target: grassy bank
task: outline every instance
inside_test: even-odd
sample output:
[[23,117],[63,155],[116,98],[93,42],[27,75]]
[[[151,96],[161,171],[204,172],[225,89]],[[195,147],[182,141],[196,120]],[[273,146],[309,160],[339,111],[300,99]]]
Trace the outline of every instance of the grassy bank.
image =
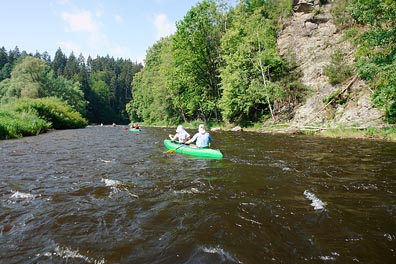
[[396,141],[396,126],[390,127],[378,127],[356,128],[348,128],[342,127],[331,129],[325,130],[320,132],[320,135],[328,137],[345,138],[355,138],[374,139],[390,141]]
[[65,103],[55,98],[29,99],[26,98],[15,101],[14,103],[0,106],[0,139],[7,139],[20,138],[26,136],[36,135],[40,133],[48,131],[50,129],[63,129],[80,128],[87,125],[87,121],[77,112],[72,109]]
[[[286,124],[277,124],[265,126],[257,123],[250,127],[246,127],[242,128],[242,131],[257,132],[257,133],[286,134],[296,134],[334,138],[349,138],[372,139],[396,142],[396,125],[390,125],[379,127],[349,127],[341,125],[333,128],[322,127],[318,126],[309,126],[297,127]],[[221,123],[208,123],[206,126],[208,130],[214,130],[231,131],[236,125]],[[182,123],[183,127],[189,130],[197,130],[199,124],[205,123],[201,121],[195,121],[188,123]],[[154,124],[156,125],[140,123],[142,127],[146,126],[157,127],[172,127],[176,128],[178,124],[171,125],[161,124]]]
[[392,141],[396,142],[396,126],[391,125],[380,127],[347,127],[342,125],[332,128],[312,126],[296,127],[284,125],[275,125],[271,126],[258,128],[248,128],[243,130],[252,131],[256,131],[266,133],[278,133],[299,134],[316,136],[334,138],[349,138],[372,139],[379,140]]

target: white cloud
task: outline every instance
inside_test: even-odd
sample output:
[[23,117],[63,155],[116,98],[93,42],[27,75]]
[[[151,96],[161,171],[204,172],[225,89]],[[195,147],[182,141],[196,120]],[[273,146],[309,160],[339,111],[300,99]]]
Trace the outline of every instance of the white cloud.
[[98,4],[97,8],[96,6],[96,11],[95,13],[97,17],[101,17],[104,16],[105,12],[105,6],[104,8],[103,4]]
[[168,20],[168,17],[166,16],[167,15],[162,13],[157,15],[156,15],[153,22],[156,29],[156,38],[159,39],[166,36],[173,34],[176,30],[176,26]]
[[56,2],[61,5],[69,5],[70,3],[70,1],[68,0],[57,0]]
[[123,21],[123,17],[117,14],[113,16],[115,17],[114,18],[117,24],[122,24],[124,20]]
[[57,43],[59,47],[63,50],[73,51],[75,56],[79,56],[78,55],[83,52],[82,51],[81,47],[79,45],[69,41],[58,41]]
[[80,10],[73,12],[63,12],[61,16],[66,23],[66,31],[74,33],[86,33],[88,38],[87,44],[95,51],[99,53],[100,50],[105,46],[110,46],[109,41],[107,35],[101,31],[101,25],[100,20],[98,20],[100,16],[93,16],[91,12],[86,10]]
[[114,14],[113,17],[106,17],[105,9],[102,5],[92,6],[92,10],[83,9],[76,6],[70,6],[68,10],[63,10],[60,17],[61,17],[65,25],[65,31],[74,35],[69,37],[75,41],[75,43],[68,41],[58,41],[58,45],[63,49],[73,51],[76,55],[82,52],[84,56],[92,55],[91,56],[99,55],[103,56],[107,55],[126,58],[127,57],[131,57],[131,51],[126,47],[117,43],[117,40],[108,36],[107,33],[111,36],[113,32],[105,32],[106,26],[105,21],[109,22],[109,18],[119,25],[124,23],[124,18],[118,14]]
[[95,34],[100,31],[98,30],[100,29],[99,24],[95,21],[93,17],[89,11],[80,11],[72,13],[64,12],[62,14],[62,18],[67,24],[67,30],[71,32],[86,32],[91,34]]
[[112,48],[112,53],[117,57],[124,57],[124,58],[128,56],[129,55],[129,51],[128,48],[123,47],[119,46],[116,46]]

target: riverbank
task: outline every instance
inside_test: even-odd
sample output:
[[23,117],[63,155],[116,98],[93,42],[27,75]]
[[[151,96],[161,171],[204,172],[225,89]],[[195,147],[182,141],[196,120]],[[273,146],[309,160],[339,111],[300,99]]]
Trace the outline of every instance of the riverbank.
[[[366,127],[362,126],[350,126],[340,125],[335,127],[313,126],[293,126],[286,124],[273,124],[264,126],[257,124],[251,127],[243,127],[228,125],[220,123],[211,123],[206,126],[212,131],[225,131],[244,132],[242,131],[250,132],[274,134],[293,134],[306,135],[318,137],[335,138],[349,138],[354,139],[377,140],[383,141],[396,142],[396,125],[386,124],[379,126],[370,126]],[[190,123],[183,123],[184,128],[191,130],[196,130],[200,122],[194,122]],[[142,122],[142,127],[148,126],[153,127],[172,127],[176,128],[177,125],[171,126],[173,125],[146,125]]]
[[88,123],[86,119],[82,117],[82,115],[74,110],[64,102],[55,98],[43,98],[37,99],[23,98],[9,104],[0,105],[0,140],[11,139],[37,135],[53,129],[68,129],[85,127]]
[[277,133],[290,134],[296,134],[307,135],[330,138],[350,138],[359,139],[376,140],[396,142],[396,126],[392,125],[383,126],[379,127],[349,127],[341,126],[328,128],[324,127],[307,126],[299,127],[285,126],[279,125],[281,126],[269,126],[271,127],[254,128],[251,129],[247,128],[242,130],[247,131],[251,131],[263,133],[269,133],[273,134]]

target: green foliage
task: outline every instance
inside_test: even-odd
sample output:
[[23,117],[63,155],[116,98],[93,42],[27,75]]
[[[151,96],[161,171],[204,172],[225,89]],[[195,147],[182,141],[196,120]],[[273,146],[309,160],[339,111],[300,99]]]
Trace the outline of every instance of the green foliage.
[[346,103],[347,99],[343,96],[342,97],[341,91],[342,90],[338,89],[334,91],[329,95],[329,96],[324,99],[323,98],[323,103],[326,104],[333,102],[334,104],[338,104],[342,105],[342,104]]
[[332,6],[331,13],[333,17],[335,23],[338,29],[343,30],[352,27],[352,26],[354,22],[350,14],[347,12],[348,0],[336,0],[338,1],[333,1]]
[[67,58],[60,48],[56,51],[54,59],[52,63],[52,68],[56,76],[61,76],[63,73],[66,66],[67,60]]
[[275,82],[284,72],[286,68],[285,62],[281,58],[278,53],[276,47],[276,27],[268,12],[268,6],[264,3],[245,1],[245,4],[237,6],[232,19],[233,23],[222,39],[223,57],[226,65],[221,69],[221,76],[223,92],[220,104],[225,121],[234,122],[244,125],[249,125],[245,122],[256,122],[262,119],[268,113],[274,101],[278,96],[282,97],[284,95],[280,86]]
[[13,101],[18,98],[34,98],[57,97],[67,102],[73,108],[81,113],[85,113],[86,103],[83,96],[83,92],[79,89],[79,84],[61,77],[55,77],[53,72],[44,60],[28,56],[15,66],[11,73],[11,78],[3,80],[0,84],[0,94],[2,94],[1,104]]
[[[72,52],[68,59],[59,48],[56,53],[53,62],[47,52],[41,54],[36,52],[34,56],[25,52],[20,52],[17,47],[7,54],[4,48],[0,48],[0,105],[16,101],[19,98],[34,98],[57,97],[65,101],[75,110],[88,118],[92,122],[107,122],[128,123],[128,117],[125,110],[125,105],[131,98],[131,83],[135,73],[140,71],[143,65],[133,63],[129,60],[119,59],[115,60],[109,56],[93,59],[89,56],[86,62],[81,53],[77,58]],[[96,93],[91,85],[95,85],[95,90],[98,90],[95,82],[90,81],[92,75],[97,73],[101,76],[106,76],[104,86],[99,86],[106,89]],[[92,76],[97,81],[101,81],[96,76]],[[104,94],[108,95],[104,100]]]
[[252,122],[262,121],[270,117],[270,110],[274,102],[285,104],[291,100],[300,100],[298,93],[304,94],[305,87],[296,82],[298,76],[278,54],[276,46],[276,29],[279,16],[285,17],[291,13],[291,2],[287,0],[271,1],[244,0],[234,9],[226,11],[227,7],[218,1],[204,0],[189,10],[183,20],[177,23],[177,31],[171,38],[160,40],[148,50],[144,69],[136,75],[132,83],[133,97],[126,107],[131,120],[150,123],[188,123],[195,119],[206,123],[224,121],[240,122],[247,125]]
[[173,104],[171,92],[168,86],[167,80],[172,70],[171,63],[171,38],[163,38],[156,42],[147,52],[145,63],[145,68],[136,75],[132,83],[133,99],[126,106],[131,121],[143,121],[150,124],[161,124],[176,123],[181,121],[181,116],[177,114],[177,111]]
[[391,103],[393,104],[388,105],[390,106],[386,109],[385,115],[386,121],[391,124],[396,124],[396,102]]
[[117,120],[116,115],[111,106],[114,101],[115,97],[111,90],[109,85],[111,78],[109,72],[105,71],[98,71],[91,74],[89,82],[90,84],[92,94],[91,95],[91,102],[92,106],[95,110],[94,111],[94,116],[101,117],[97,119],[92,119],[97,123],[112,123]]
[[30,136],[38,134],[38,133],[47,131],[50,127],[50,123],[38,117],[34,111],[25,112],[21,112],[9,109],[2,107],[0,110],[0,139],[6,139],[19,138],[25,136]]
[[352,17],[366,29],[356,36],[355,42],[359,45],[359,49],[356,55],[357,59],[356,66],[359,76],[369,81],[374,91],[373,97],[373,101],[375,105],[384,109],[386,120],[391,123],[395,123],[396,79],[396,28],[395,24],[396,18],[396,1],[390,0],[351,0],[347,8]]
[[350,137],[357,138],[364,138],[362,137],[371,138],[376,138],[390,140],[394,141],[396,138],[396,127],[392,126],[393,127],[376,128],[378,127],[368,127],[364,129],[353,127],[346,127],[342,125],[335,128],[328,129],[321,132],[322,135],[331,136],[329,137],[346,138]]
[[377,73],[375,77],[375,82],[373,82],[374,91],[373,100],[374,104],[379,107],[385,109],[385,117],[387,122],[392,124],[396,123],[396,61],[392,64],[379,67],[381,71],[375,72]]
[[221,55],[220,41],[225,29],[226,22],[226,18],[221,12],[221,7],[212,0],[204,0],[188,11],[183,20],[177,23],[177,30],[172,40],[172,54],[173,58],[172,63],[173,70],[170,74],[169,85],[172,91],[172,99],[181,116],[184,120],[193,119],[212,120],[210,119],[220,120],[220,114],[217,105],[221,95],[220,86],[219,69],[222,63]]
[[366,80],[373,82],[375,79],[377,75],[377,74],[380,70],[380,65],[379,65],[368,59],[364,57],[363,57],[359,59],[358,59],[355,64],[358,75],[363,79]]
[[[139,72],[142,66],[139,64],[134,64],[127,60],[120,59],[116,60],[107,56],[103,58],[99,57],[93,60],[89,57],[86,66],[79,62],[79,68],[90,70],[90,76],[87,76],[85,85],[85,95],[90,103],[88,110],[88,115],[91,122],[100,123],[110,123],[114,122],[119,123],[129,123],[129,122],[125,106],[130,101],[132,96],[131,91],[131,83],[136,73]],[[81,77],[84,77],[80,72]]]
[[353,70],[352,66],[347,63],[346,58],[346,54],[340,50],[336,50],[332,55],[331,57],[331,61],[330,65],[325,66],[324,70],[324,74],[329,78],[329,82],[334,85],[337,84],[341,83],[346,80],[350,77],[352,76]]
[[7,107],[11,110],[20,113],[34,113],[41,119],[46,121],[50,123],[52,128],[57,129],[64,129],[81,128],[87,126],[87,120],[82,117],[81,114],[75,111],[69,106],[64,102],[59,99],[55,98],[44,98],[36,99],[24,98],[20,99],[13,104]]
[[12,65],[13,64],[7,63],[1,68],[0,69],[0,81],[2,81],[3,80],[11,77]]

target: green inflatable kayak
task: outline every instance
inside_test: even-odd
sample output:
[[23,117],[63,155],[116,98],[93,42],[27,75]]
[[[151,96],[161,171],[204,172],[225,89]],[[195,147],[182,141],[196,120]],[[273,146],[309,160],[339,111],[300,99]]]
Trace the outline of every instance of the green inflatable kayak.
[[129,131],[132,132],[140,132],[141,130],[140,129],[130,128],[129,127]]
[[201,148],[191,147],[187,145],[181,144],[177,144],[179,143],[166,139],[164,141],[165,148],[170,149],[166,152],[169,153],[176,152],[178,153],[191,155],[201,157],[217,159],[222,159],[223,155],[220,150],[213,149],[207,148]]

